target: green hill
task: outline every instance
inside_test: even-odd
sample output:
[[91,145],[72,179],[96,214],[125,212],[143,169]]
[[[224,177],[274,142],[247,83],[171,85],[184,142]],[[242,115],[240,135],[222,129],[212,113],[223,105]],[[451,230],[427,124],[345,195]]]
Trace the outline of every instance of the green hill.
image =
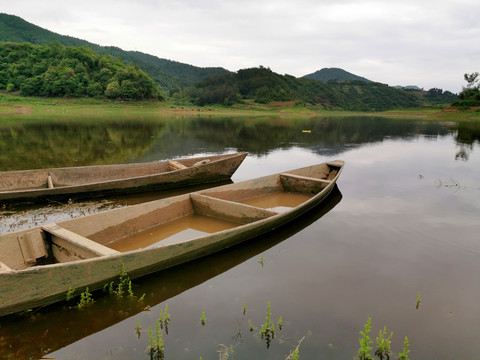
[[[27,22],[19,17],[0,13],[0,47],[2,54],[0,60],[0,88],[9,91],[19,90],[26,95],[55,96],[104,96],[112,98],[131,98],[136,99],[156,97],[151,78],[160,86],[161,90],[172,95],[173,100],[188,101],[198,105],[218,104],[231,105],[246,102],[268,103],[275,102],[291,102],[319,107],[360,111],[377,111],[417,107],[423,105],[440,105],[452,102],[456,95],[440,89],[420,90],[398,89],[360,77],[338,68],[323,69],[300,78],[287,75],[279,75],[264,67],[240,70],[234,74],[220,67],[201,68],[135,51],[125,51],[117,47],[102,46],[69,36],[60,35]],[[141,83],[136,93],[132,85]]]
[[68,97],[105,97],[115,99],[132,99],[136,100],[158,98],[157,86],[151,78],[137,66],[126,65],[118,59],[114,59],[108,55],[99,55],[86,46],[64,46],[57,43],[53,43],[46,45],[33,45],[27,42],[18,43],[12,42],[0,42],[0,89],[10,92],[20,90],[21,94],[29,96]]
[[260,103],[281,102],[287,101],[324,107],[357,111],[380,111],[384,110],[417,107],[421,105],[419,96],[407,91],[393,88],[381,83],[367,82],[355,80],[338,83],[324,83],[320,81],[306,78],[296,78],[292,76],[276,74],[266,67],[239,70],[237,73],[204,79],[187,91],[191,101],[200,106],[211,104],[221,104],[230,105],[250,100]]
[[357,81],[371,82],[372,81],[362,77],[358,76],[339,68],[324,68],[320,70],[302,77],[306,78],[321,81],[325,83],[330,82]]
[[45,29],[30,23],[17,16],[0,13],[0,41],[5,42],[28,42],[39,45],[48,44],[56,42],[66,46],[87,46],[98,54],[103,55],[109,55],[120,58],[126,63],[131,63],[140,66],[153,80],[159,84],[163,91],[167,92],[185,88],[209,76],[214,76],[230,73],[227,70],[220,67],[211,67],[203,68],[170,60],[164,59],[137,51],[125,51],[117,47],[106,46],[102,46],[83,40],[68,36],[61,35]]

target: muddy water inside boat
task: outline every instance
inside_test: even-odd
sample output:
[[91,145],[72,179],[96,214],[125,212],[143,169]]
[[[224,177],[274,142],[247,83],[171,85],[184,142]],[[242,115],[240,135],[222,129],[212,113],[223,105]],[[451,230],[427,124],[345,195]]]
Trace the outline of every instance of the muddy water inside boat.
[[174,220],[164,224],[159,225],[137,233],[131,236],[107,243],[106,246],[118,251],[123,252],[150,247],[155,247],[164,244],[170,244],[184,241],[239,226],[241,224],[225,220],[197,214],[191,214]]
[[276,192],[269,194],[247,199],[241,202],[248,205],[249,205],[267,209],[272,210],[278,212],[282,212],[290,210],[292,208],[297,206],[313,197],[313,195],[307,194],[296,193],[286,192]]

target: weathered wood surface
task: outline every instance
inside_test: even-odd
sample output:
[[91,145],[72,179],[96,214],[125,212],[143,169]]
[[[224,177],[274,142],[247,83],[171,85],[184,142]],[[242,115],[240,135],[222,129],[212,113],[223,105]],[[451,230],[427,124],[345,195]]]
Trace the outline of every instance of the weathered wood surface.
[[[93,166],[0,172],[0,202],[26,201],[41,202],[47,199],[86,195],[91,196],[164,189],[214,182],[229,179],[240,165],[246,156],[246,153],[229,154],[169,161],[132,164]],[[169,164],[176,164],[173,168]]]
[[[241,196],[257,196],[262,192],[284,191],[282,184],[282,176],[278,174],[192,193],[109,211],[15,233],[0,235],[0,316],[64,299],[69,288],[81,290],[88,286],[90,290],[98,289],[118,275],[123,266],[131,278],[140,276],[186,262],[221,250],[262,234],[291,221],[319,204],[330,193],[343,168],[343,162],[322,164],[283,173],[283,177],[301,179],[303,188],[310,183],[314,187],[320,183],[323,188],[304,202],[288,211],[280,213],[239,203]],[[177,243],[159,242],[155,247],[135,250],[122,253],[102,245],[107,239],[114,241],[130,234],[147,229],[180,216],[185,216],[193,212],[235,220],[240,224],[236,227]],[[59,258],[60,263],[33,266],[25,263],[17,237],[36,232],[45,237],[48,246],[54,247],[58,245],[76,255]],[[77,252],[86,249],[90,252],[85,256]],[[331,178],[331,182],[320,181]]]

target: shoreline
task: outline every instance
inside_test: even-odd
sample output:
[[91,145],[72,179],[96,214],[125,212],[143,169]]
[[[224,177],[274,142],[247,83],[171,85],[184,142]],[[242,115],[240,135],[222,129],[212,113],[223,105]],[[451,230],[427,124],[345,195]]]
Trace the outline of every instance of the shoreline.
[[425,108],[394,110],[375,112],[367,112],[335,110],[279,103],[275,104],[247,104],[230,107],[215,105],[204,107],[177,104],[167,101],[114,101],[102,99],[84,98],[51,98],[27,97],[1,92],[0,97],[0,122],[4,117],[50,116],[83,116],[87,115],[106,116],[112,115],[147,116],[180,116],[184,117],[211,116],[246,116],[250,117],[261,116],[296,117],[318,117],[375,116],[392,118],[419,119],[434,121],[480,121],[480,111],[476,109],[464,111],[438,108]]

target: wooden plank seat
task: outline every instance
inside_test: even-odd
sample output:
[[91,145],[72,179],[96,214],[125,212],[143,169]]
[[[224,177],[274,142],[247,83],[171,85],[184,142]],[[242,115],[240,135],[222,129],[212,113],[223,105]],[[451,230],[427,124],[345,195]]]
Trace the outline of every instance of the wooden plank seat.
[[305,193],[318,193],[329,184],[333,181],[332,180],[322,179],[309,177],[286,173],[281,173],[280,177],[284,190],[287,191]]
[[170,170],[174,171],[175,170],[180,170],[185,169],[188,167],[182,164],[177,161],[173,161],[173,160],[168,162],[168,167],[169,165]]
[[50,235],[53,254],[59,262],[65,262],[102,256],[119,254],[119,252],[109,248],[57,225],[54,223],[42,226],[42,230]]
[[274,211],[231,201],[199,194],[192,194],[190,195],[195,212],[202,215],[215,217],[243,224],[246,224],[273,216],[278,215],[278,213]]
[[54,187],[52,179],[53,178],[49,175],[48,174],[47,181],[47,186],[49,189],[53,189]]
[[[179,170],[187,169],[190,166],[187,166],[177,161],[176,161],[173,160],[168,162],[169,169],[172,171]],[[205,165],[209,163],[210,163],[210,159],[203,159],[193,164],[192,167],[197,167],[201,165]]]

